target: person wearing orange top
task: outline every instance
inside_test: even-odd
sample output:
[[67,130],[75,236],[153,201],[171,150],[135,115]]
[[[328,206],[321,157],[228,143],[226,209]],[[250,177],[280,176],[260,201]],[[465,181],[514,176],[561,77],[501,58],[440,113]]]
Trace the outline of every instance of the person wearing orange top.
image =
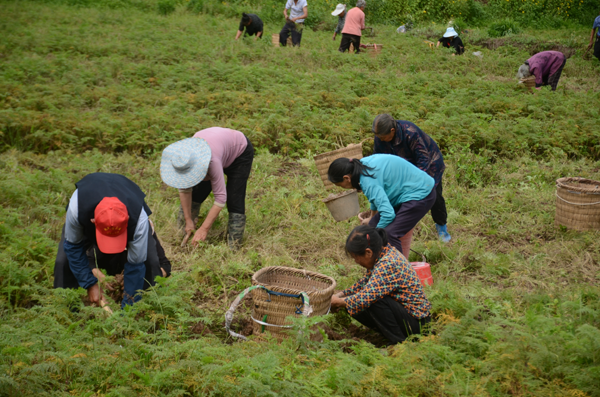
[[365,0],[358,0],[355,8],[353,8],[347,12],[346,19],[342,33],[342,38],[339,49],[340,52],[344,52],[349,50],[350,44],[354,45],[355,53],[360,53],[360,43],[362,32],[365,28],[365,17],[364,10],[366,6]]

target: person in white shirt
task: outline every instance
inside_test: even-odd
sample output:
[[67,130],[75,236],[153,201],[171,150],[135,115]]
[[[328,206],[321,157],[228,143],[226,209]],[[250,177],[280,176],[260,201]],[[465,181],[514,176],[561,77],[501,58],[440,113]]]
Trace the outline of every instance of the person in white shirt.
[[[283,12],[286,22],[280,33],[280,46],[286,46],[287,40],[291,33],[292,42],[294,46],[300,46],[301,39],[304,26],[304,22],[308,15],[307,4],[307,0],[287,0],[287,2]],[[288,10],[290,10],[290,14],[288,16]]]

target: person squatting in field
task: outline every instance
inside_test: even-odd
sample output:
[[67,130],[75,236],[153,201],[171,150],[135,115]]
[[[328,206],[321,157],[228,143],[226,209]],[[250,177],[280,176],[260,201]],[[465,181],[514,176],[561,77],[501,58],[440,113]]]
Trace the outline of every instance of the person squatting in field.
[[360,160],[356,159],[340,158],[333,161],[328,170],[328,179],[337,186],[347,189],[355,189],[364,193],[370,203],[371,214],[361,221],[373,227],[384,228],[387,233],[390,244],[400,252],[404,252],[400,239],[414,227],[427,213],[435,203],[436,197],[435,182],[433,178],[426,173],[399,156],[387,154],[374,154]]
[[[87,290],[90,301],[95,304],[104,305],[103,294],[97,279],[104,279],[103,274],[96,269],[93,263],[94,257],[98,268],[107,270],[110,275],[118,274],[123,270],[124,282],[124,296],[121,306],[130,305],[139,300],[141,295],[137,292],[155,285],[155,277],[170,275],[171,266],[154,232],[148,217],[152,213],[145,201],[145,195],[135,183],[122,175],[105,173],[94,173],[86,176],[78,182],[69,202],[54,269],[54,288],[76,288],[81,287]],[[97,246],[97,253],[93,257],[93,251]]]
[[405,159],[435,179],[436,200],[431,209],[431,215],[435,223],[439,238],[445,242],[449,242],[451,237],[447,229],[447,212],[445,200],[443,196],[442,178],[445,168],[443,156],[436,142],[413,123],[405,120],[395,120],[390,114],[380,114],[373,120],[372,129],[374,136],[374,153],[394,154]]
[[263,32],[263,21],[255,14],[249,14],[243,13],[238,30],[236,35],[235,40],[237,40],[241,37],[245,29],[245,35],[251,36],[255,34],[255,38],[262,38]]
[[344,4],[338,4],[335,10],[330,14],[333,16],[338,16],[338,21],[336,27],[334,31],[333,40],[335,40],[337,35],[341,33],[343,29],[345,24],[346,15],[346,5]]
[[[593,45],[593,54],[600,62],[600,15],[594,19],[590,37],[590,42],[587,48],[587,50],[591,49]],[[593,43],[595,38],[595,44]]]
[[348,11],[342,32],[342,39],[339,48],[339,52],[344,52],[349,50],[351,44],[353,45],[356,54],[360,52],[360,44],[362,32],[365,28],[365,17],[364,10],[366,6],[365,0],[358,0],[355,7]]
[[[242,241],[246,223],[245,202],[247,182],[252,168],[254,149],[247,137],[241,132],[225,128],[213,127],[198,132],[192,137],[174,143],[165,148],[162,154],[160,170],[162,180],[171,187],[178,188],[181,205],[177,224],[189,235],[193,233],[198,219],[200,207],[212,191],[214,195],[214,202],[200,228],[195,232],[192,242],[195,246],[200,241],[205,241],[208,233],[222,209],[227,205],[229,213],[228,228],[228,244],[233,249],[238,248]],[[223,175],[227,175],[227,185]]]
[[377,330],[393,344],[401,343],[410,335],[422,333],[425,325],[431,321],[430,313],[431,305],[425,296],[421,282],[414,269],[407,260],[396,248],[389,244],[386,230],[365,225],[357,226],[346,239],[345,249],[357,264],[367,269],[365,276],[349,288],[331,296],[331,308],[345,308],[352,317],[369,328]]
[[462,41],[453,27],[449,27],[442,37],[437,41],[436,49],[441,43],[443,48],[454,48],[455,52],[451,55],[462,55],[464,52],[464,46]]
[[[305,19],[308,15],[307,6],[308,8],[307,0],[287,0],[287,2],[283,12],[286,22],[280,33],[280,46],[286,46],[288,37],[291,35],[293,46],[300,46]],[[290,15],[288,16],[287,10],[290,10]]]
[[566,58],[563,53],[556,51],[544,51],[534,55],[526,61],[519,68],[517,75],[518,78],[523,79],[531,76],[531,75],[535,76],[536,89],[540,90],[542,86],[550,85],[552,90],[555,91],[557,87],[560,77],[566,62]]

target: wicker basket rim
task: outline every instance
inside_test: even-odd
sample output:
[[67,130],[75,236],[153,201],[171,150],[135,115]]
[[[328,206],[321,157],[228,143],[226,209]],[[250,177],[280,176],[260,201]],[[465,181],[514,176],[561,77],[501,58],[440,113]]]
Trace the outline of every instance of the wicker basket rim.
[[352,189],[335,196],[335,197],[330,198],[326,198],[322,200],[324,203],[328,203],[345,197],[351,195],[355,193],[357,193],[356,189]]
[[[566,189],[570,191],[592,194],[600,194],[600,182],[593,180],[584,178],[576,177],[564,177],[556,180],[556,184],[558,188]],[[577,186],[571,185],[571,183],[576,182],[581,185]]]
[[327,288],[314,291],[301,291],[311,295],[316,293],[321,294],[328,293],[335,288],[336,284],[335,280],[331,277],[315,272],[307,270],[287,267],[279,266],[271,266],[258,270],[252,277],[253,284],[263,285],[277,292],[298,293],[298,291],[296,290],[278,286],[268,285],[258,280],[259,277],[266,273],[282,271],[304,276],[306,275],[324,282],[329,282],[330,284]]
[[351,151],[357,149],[357,147],[361,147],[362,149],[362,143],[357,143],[359,144],[350,144],[343,148],[337,149],[333,151],[328,152],[316,155],[313,157],[315,161],[317,161],[332,155],[341,153],[347,151]]

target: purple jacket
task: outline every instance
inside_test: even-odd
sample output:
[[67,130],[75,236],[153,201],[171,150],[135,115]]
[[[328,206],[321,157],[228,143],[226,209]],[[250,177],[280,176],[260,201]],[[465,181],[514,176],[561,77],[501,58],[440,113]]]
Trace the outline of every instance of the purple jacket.
[[556,51],[544,51],[534,55],[527,61],[530,69],[530,73],[535,76],[536,86],[541,86],[545,80],[547,80],[549,76],[557,72],[563,64],[566,59],[563,53]]

